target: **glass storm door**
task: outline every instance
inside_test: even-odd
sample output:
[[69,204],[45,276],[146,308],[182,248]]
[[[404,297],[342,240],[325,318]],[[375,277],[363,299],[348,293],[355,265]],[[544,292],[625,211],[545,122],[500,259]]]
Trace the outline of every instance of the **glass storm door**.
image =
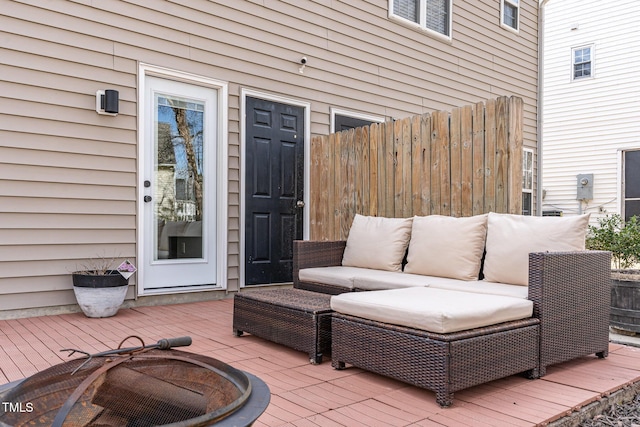
[[145,146],[143,174],[143,191],[142,212],[144,216],[143,235],[143,293],[178,291],[196,286],[213,286],[216,281],[216,215],[215,192],[217,90],[209,88],[153,77],[145,77]]

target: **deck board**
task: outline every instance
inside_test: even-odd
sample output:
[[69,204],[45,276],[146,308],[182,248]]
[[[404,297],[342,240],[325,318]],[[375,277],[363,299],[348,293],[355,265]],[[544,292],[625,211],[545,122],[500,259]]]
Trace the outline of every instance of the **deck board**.
[[210,356],[257,375],[269,385],[273,400],[264,415],[257,420],[256,426],[312,427],[317,426],[523,426],[545,425],[628,385],[640,382],[640,348],[611,343],[609,358],[604,360],[589,356],[549,367],[546,377],[533,381],[516,375],[455,393],[454,404],[449,408],[439,408],[433,393],[401,382],[355,368],[335,371],[328,360],[319,365],[309,365],[308,355],[249,335],[234,337],[231,330],[233,300],[225,300],[163,306],[121,309],[115,317],[104,319],[89,319],[80,313],[7,320],[0,321],[0,384],[20,379],[66,360],[66,354],[59,351],[63,348],[78,348],[93,353],[116,347],[128,335],[139,335],[148,345],[162,338],[189,335],[194,343],[184,350]]

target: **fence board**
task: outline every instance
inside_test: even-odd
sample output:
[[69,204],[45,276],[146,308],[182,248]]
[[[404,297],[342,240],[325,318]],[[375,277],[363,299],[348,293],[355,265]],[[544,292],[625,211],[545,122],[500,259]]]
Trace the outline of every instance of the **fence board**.
[[466,217],[473,215],[472,179],[473,173],[473,153],[472,149],[473,121],[473,111],[471,106],[465,106],[460,109],[461,113],[461,126],[460,130],[461,144],[461,200],[462,204],[461,209],[461,216]]
[[450,142],[449,152],[450,156],[450,215],[457,217],[462,216],[462,165],[461,142],[461,108],[456,108],[451,111],[449,126]]
[[311,142],[310,231],[312,240],[346,239],[354,214],[394,217],[437,214],[459,216],[469,216],[493,211],[500,212],[521,213],[522,146],[523,104],[521,98],[500,98],[457,108],[449,112],[441,111],[345,131],[327,136],[314,137]]
[[311,139],[311,163],[310,180],[312,185],[310,195],[310,204],[317,207],[315,210],[310,211],[310,231],[312,235],[319,233],[325,225],[328,208],[328,192],[320,190],[319,186],[322,181],[323,166],[329,163],[320,158],[324,155],[324,151],[331,145],[324,142],[329,137],[318,136]]
[[[337,229],[336,222],[337,207],[335,203],[336,193],[336,188],[334,184],[336,181],[336,172],[335,163],[336,152],[339,146],[339,137],[336,133],[329,135],[327,147],[323,147],[325,155],[322,159],[326,159],[328,164],[323,165],[318,190],[327,194],[327,206],[321,208],[326,210],[327,220],[326,226],[321,228],[320,231],[329,230],[333,233]],[[333,234],[330,237],[335,238]]]
[[403,217],[402,207],[403,201],[402,199],[403,195],[403,180],[402,173],[404,164],[403,163],[404,158],[402,154],[403,146],[403,131],[402,120],[397,120],[393,122],[394,148],[393,147],[394,156],[394,204],[393,217]]
[[379,175],[380,171],[378,160],[379,140],[380,142],[379,133],[379,125],[375,123],[371,125],[369,132],[369,168],[370,173],[369,184],[369,210],[368,215],[373,216],[378,216],[379,208],[379,202],[378,195],[380,179]]
[[496,104],[496,161],[495,172],[496,196],[495,209],[499,212],[508,212],[508,202],[507,198],[508,192],[508,151],[507,147],[508,141],[508,105],[505,98],[498,98]]
[[451,169],[450,146],[449,114],[445,112],[439,112],[437,123],[439,137],[438,142],[439,146],[438,150],[439,158],[439,177],[440,209],[440,215],[451,215]]
[[407,217],[412,216],[413,211],[412,206],[412,146],[411,123],[411,118],[406,118],[401,121],[402,123],[402,196],[401,200],[402,202],[401,213],[400,217]]
[[495,100],[488,100],[485,105],[485,171],[484,178],[485,182],[484,195],[484,212],[496,211],[496,135],[496,104]]
[[420,142],[422,138],[421,129],[421,116],[413,116],[411,119],[411,203],[413,207],[412,213],[416,215],[422,215],[422,191],[421,170],[423,165],[422,161],[422,147]]
[[395,213],[395,196],[394,192],[395,184],[395,153],[394,149],[395,145],[394,138],[394,122],[386,122],[384,131],[385,133],[385,163],[387,174],[385,184],[385,193],[386,203],[384,217],[394,217]]
[[354,133],[352,142],[353,148],[353,152],[355,155],[354,164],[359,166],[354,169],[354,193],[355,197],[354,204],[354,214],[358,213],[362,214],[364,210],[364,199],[363,194],[365,185],[364,184],[364,175],[368,173],[368,164],[365,155],[365,148],[368,144],[368,140],[363,139],[363,127],[359,127],[354,129]]
[[473,107],[473,113],[472,124],[473,128],[472,141],[472,169],[473,173],[472,182],[472,215],[482,214],[484,211],[485,177],[485,112],[483,103],[476,103]]
[[508,165],[509,169],[508,178],[508,198],[511,202],[508,207],[508,212],[512,214],[522,214],[522,177],[523,137],[523,116],[519,113],[523,108],[523,100],[520,98],[513,97],[509,99],[508,136],[508,152],[509,158]]
[[431,149],[431,115],[426,114],[421,117],[421,132],[422,140],[420,141],[422,157],[421,158],[421,165],[420,169],[421,173],[421,199],[422,203],[420,215],[431,215]]

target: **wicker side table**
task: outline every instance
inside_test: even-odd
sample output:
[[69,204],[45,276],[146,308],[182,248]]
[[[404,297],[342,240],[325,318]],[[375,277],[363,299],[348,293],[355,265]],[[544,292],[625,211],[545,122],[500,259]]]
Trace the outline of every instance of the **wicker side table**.
[[244,332],[308,353],[312,364],[321,363],[323,354],[329,353],[331,349],[331,322],[330,295],[298,289],[288,289],[263,290],[239,293],[234,296],[233,325],[233,334],[240,337]]

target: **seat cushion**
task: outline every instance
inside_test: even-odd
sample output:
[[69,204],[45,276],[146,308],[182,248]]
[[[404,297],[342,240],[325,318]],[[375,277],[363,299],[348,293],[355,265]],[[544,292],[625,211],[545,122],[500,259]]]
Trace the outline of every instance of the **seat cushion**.
[[[343,287],[347,289],[374,290],[380,290],[400,288],[412,286],[426,286],[426,276],[412,275],[408,275],[401,272],[392,272],[366,268],[342,266],[332,266],[328,267],[317,267],[302,269],[299,272],[299,277],[301,281],[315,283],[319,283]],[[412,280],[407,280],[407,276],[414,276]]]
[[[372,270],[368,269],[355,267],[337,266],[331,266],[329,267],[316,267],[303,269],[299,270],[299,279],[304,282],[317,283],[343,287],[350,290],[354,288],[354,278],[359,274],[365,274]],[[379,273],[381,271],[373,270]]]
[[390,218],[366,216],[356,214],[348,235],[342,262],[343,266],[368,268],[391,271],[400,271],[402,263],[410,238],[412,218]]
[[533,305],[532,301],[519,298],[463,292],[425,287],[411,287],[407,288],[368,292],[359,292],[347,293],[331,297],[331,308],[337,312],[386,323],[404,326],[436,333],[447,333],[465,330],[531,317],[533,312]]
[[417,286],[429,286],[429,276],[408,274],[401,272],[393,272],[368,269],[362,269],[354,278],[354,288],[368,291],[394,289]]
[[484,280],[466,281],[428,276],[422,276],[428,278],[428,286],[432,288],[477,293],[479,294],[498,295],[524,299],[528,299],[528,287],[502,283],[491,282]]
[[478,280],[485,243],[487,224],[487,215],[481,215],[459,218],[449,216],[431,215],[429,216],[417,216],[413,218],[407,261],[404,271],[409,273],[451,278],[463,280]]
[[483,270],[485,279],[492,282],[506,283],[524,286],[528,285],[529,261],[529,253],[550,251],[555,252],[584,250],[586,233],[588,228],[589,214],[569,217],[538,217],[490,213],[488,217],[488,225],[486,247],[486,253]]
[[431,287],[441,289],[478,293],[483,294],[507,296],[524,299],[528,299],[528,291],[526,287],[508,284],[491,282],[484,280],[469,281],[447,278],[378,270],[364,268],[340,266],[333,266],[329,267],[316,267],[299,270],[299,277],[301,281],[315,283],[319,283],[343,287],[349,290],[356,289],[369,291],[395,289],[410,287]]

